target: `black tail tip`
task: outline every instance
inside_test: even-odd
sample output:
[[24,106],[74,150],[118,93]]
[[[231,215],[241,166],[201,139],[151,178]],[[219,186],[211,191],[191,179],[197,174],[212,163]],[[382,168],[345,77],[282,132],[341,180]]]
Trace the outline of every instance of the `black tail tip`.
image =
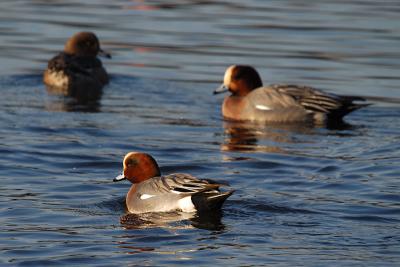
[[192,201],[198,211],[204,211],[217,210],[221,208],[227,198],[231,196],[235,191],[236,190],[229,190],[231,191],[224,192],[220,192],[212,194],[208,193],[203,193],[197,194],[192,196]]

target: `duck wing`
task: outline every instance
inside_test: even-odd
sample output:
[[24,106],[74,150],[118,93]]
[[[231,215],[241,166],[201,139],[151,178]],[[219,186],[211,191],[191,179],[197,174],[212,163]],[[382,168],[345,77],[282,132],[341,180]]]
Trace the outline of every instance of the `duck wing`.
[[331,121],[341,120],[344,115],[370,104],[360,104],[352,102],[354,101],[363,101],[363,98],[355,96],[343,96],[327,93],[321,90],[306,86],[293,85],[287,84],[274,84],[272,85],[258,88],[249,93],[246,98],[248,102],[243,110],[243,114],[251,120],[256,120],[270,122],[293,122],[310,121],[314,120],[324,122],[326,117],[328,122]]
[[155,177],[138,184],[133,185],[127,196],[127,202],[134,202],[134,207],[129,209],[130,212],[137,213],[159,211],[184,210],[191,206],[197,210],[202,210],[220,207],[225,199],[231,195],[233,191],[221,193],[218,188],[223,185],[204,179],[198,179],[188,174],[172,174],[164,176]]
[[329,119],[339,119],[351,112],[365,106],[370,104],[357,104],[353,101],[365,101],[365,99],[361,97],[357,96],[343,96],[325,92],[321,90],[312,87],[295,85],[280,84],[271,85],[271,87],[283,94],[291,96],[294,100],[307,110],[312,112],[316,112],[323,113],[327,115]]
[[94,69],[101,68],[102,64],[98,58],[94,57],[80,57],[72,55],[67,54],[63,52],[61,52],[50,60],[48,63],[48,69],[56,71],[64,71],[67,75],[71,74],[90,75]]
[[333,94],[329,94],[317,89],[311,87],[294,85],[278,84],[270,86],[279,92],[283,94],[291,96],[294,100],[305,108],[305,109],[318,112],[329,113],[329,110],[334,110],[339,108],[342,104],[341,100],[339,96]]

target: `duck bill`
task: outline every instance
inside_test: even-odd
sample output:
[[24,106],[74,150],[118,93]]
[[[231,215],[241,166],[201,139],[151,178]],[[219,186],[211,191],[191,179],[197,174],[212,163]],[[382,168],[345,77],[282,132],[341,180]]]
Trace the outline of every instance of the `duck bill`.
[[125,174],[121,174],[119,175],[113,179],[113,182],[117,182],[127,179],[124,175]]
[[213,94],[215,95],[216,94],[224,93],[230,90],[229,89],[229,88],[223,84],[221,86],[214,90]]
[[100,49],[98,54],[99,56],[111,59],[111,54],[101,49]]

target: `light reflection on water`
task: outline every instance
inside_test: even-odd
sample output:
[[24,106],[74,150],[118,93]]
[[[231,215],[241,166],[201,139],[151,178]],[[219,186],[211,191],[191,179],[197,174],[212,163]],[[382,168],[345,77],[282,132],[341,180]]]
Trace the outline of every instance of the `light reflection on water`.
[[[0,16],[0,169],[1,263],[20,265],[70,264],[89,265],[183,265],[189,263],[197,265],[305,265],[396,265],[399,260],[399,145],[399,57],[398,48],[400,21],[396,19],[400,6],[394,1],[277,1],[60,1],[1,1]],[[303,126],[265,126],[223,122],[220,115],[221,97],[214,97],[211,92],[221,82],[225,67],[234,63],[250,64],[259,69],[265,83],[290,82],[310,85],[338,93],[369,96],[374,105],[347,116],[345,124],[335,128],[314,128]],[[158,160],[164,173],[183,172],[228,182],[238,191],[227,201],[222,213],[212,217],[189,214],[151,214],[140,217],[125,215],[124,198],[130,184],[112,184],[112,178],[121,171],[122,155],[133,150],[147,151]],[[79,30],[91,30],[97,33],[104,48],[112,53],[113,59],[102,61],[113,78],[98,99],[89,103],[48,93],[40,80],[48,59],[60,50],[68,37]]]

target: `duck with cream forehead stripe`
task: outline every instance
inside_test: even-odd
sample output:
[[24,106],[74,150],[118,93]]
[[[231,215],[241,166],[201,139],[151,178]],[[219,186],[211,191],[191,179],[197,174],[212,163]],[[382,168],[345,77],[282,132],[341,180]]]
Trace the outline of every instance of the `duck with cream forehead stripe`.
[[258,73],[253,67],[242,65],[231,65],[225,72],[223,84],[213,92],[216,94],[228,91],[232,94],[224,99],[222,106],[222,114],[225,119],[236,121],[249,121],[265,123],[288,123],[309,122],[317,124],[326,124],[334,122],[340,122],[344,116],[351,112],[368,105],[354,103],[354,101],[364,101],[363,98],[355,96],[344,96],[327,93],[311,87],[306,86],[279,84],[264,86]]
[[115,178],[114,181],[120,181],[126,179],[133,183],[126,197],[126,205],[129,213],[164,212],[173,211],[177,210],[185,212],[193,212],[198,211],[200,212],[220,209],[224,202],[234,191],[221,192],[218,188],[224,185],[208,179],[199,179],[188,174],[178,173],[166,175],[161,175],[158,165],[154,158],[147,153],[131,152],[124,157],[123,164],[123,173]]

